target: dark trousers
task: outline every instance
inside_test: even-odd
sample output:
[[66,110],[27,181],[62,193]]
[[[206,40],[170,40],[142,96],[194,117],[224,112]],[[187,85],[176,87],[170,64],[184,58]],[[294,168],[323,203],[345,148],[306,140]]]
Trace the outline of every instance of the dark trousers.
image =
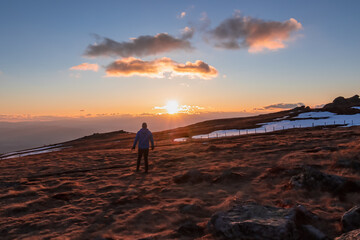
[[142,156],[143,155],[144,155],[145,167],[145,172],[148,172],[148,157],[149,149],[140,149],[139,147],[138,152],[137,167],[137,169],[135,170],[139,171],[140,164]]

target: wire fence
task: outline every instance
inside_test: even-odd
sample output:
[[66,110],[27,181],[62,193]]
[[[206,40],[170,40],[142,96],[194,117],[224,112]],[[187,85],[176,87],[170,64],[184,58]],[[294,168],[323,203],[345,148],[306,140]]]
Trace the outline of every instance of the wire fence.
[[[343,121],[335,121],[327,122],[325,121],[320,123],[318,122],[312,122],[311,125],[307,124],[303,125],[299,124],[288,124],[281,126],[270,126],[272,125],[257,128],[249,129],[241,129],[221,130],[215,131],[211,133],[192,136],[191,139],[205,139],[218,138],[238,136],[245,135],[253,134],[266,133],[283,130],[300,128],[319,127],[325,127],[348,126],[354,126],[354,120],[347,121],[345,120]],[[182,140],[180,141],[186,141],[186,138],[181,138]]]

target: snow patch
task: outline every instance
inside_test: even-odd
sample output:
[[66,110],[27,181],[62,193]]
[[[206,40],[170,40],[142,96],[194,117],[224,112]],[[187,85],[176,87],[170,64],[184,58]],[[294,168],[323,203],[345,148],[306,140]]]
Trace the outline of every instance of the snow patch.
[[174,139],[174,142],[185,142],[190,138],[186,137],[182,137],[184,138],[178,138]]
[[41,154],[46,153],[59,151],[69,147],[65,147],[61,144],[56,144],[58,145],[55,145],[44,147],[37,148],[26,150],[17,151],[8,153],[1,155],[0,154],[0,159],[9,159],[13,158],[26,156],[33,155]]
[[333,115],[337,115],[335,113],[327,112],[308,112],[306,113],[302,113],[300,114],[296,117],[293,118],[297,119],[314,118],[329,118],[335,116]]
[[[296,120],[284,120],[265,123],[258,124],[262,126],[257,128],[247,129],[241,129],[219,130],[212,132],[208,134],[204,134],[192,136],[192,139],[204,139],[237,136],[251,134],[272,132],[277,131],[294,128],[303,128],[321,126],[337,125],[341,125],[345,127],[356,126],[360,126],[360,114],[348,115],[338,115],[334,113],[328,112],[308,112],[306,113],[301,113],[296,117],[292,118]],[[178,138],[173,140],[178,142]]]

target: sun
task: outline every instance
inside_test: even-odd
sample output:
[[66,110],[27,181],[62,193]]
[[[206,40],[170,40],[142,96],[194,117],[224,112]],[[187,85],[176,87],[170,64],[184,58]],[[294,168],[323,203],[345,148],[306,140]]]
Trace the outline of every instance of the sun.
[[178,113],[179,109],[179,105],[177,101],[175,100],[170,100],[172,101],[168,101],[165,107],[166,111],[167,109],[168,114],[173,114]]

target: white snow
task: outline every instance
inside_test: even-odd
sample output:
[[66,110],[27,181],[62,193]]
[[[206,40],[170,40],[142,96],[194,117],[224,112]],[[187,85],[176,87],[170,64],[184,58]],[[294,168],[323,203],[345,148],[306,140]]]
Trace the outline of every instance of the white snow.
[[360,106],[353,106],[355,107],[351,107],[354,109],[360,110]]
[[43,147],[26,150],[12,152],[1,155],[0,156],[1,159],[9,159],[13,158],[26,156],[39,154],[53,152],[59,151],[68,147],[62,147],[61,148],[62,144],[58,144],[58,145],[49,146],[47,147]]
[[[245,129],[218,130],[208,134],[196,135],[191,138],[194,139],[203,139],[236,136],[250,134],[271,132],[276,131],[293,128],[300,128],[320,126],[333,125],[344,125],[345,127],[354,126],[360,126],[360,114],[348,115],[338,115],[334,113],[328,112],[309,112],[307,113],[303,113],[294,118],[299,120],[285,120],[265,123],[261,123],[259,128]],[[178,141],[175,138],[174,141]],[[180,141],[186,141],[185,139]]]
[[286,116],[279,118],[274,119],[274,121],[284,120],[285,119],[289,117],[289,116],[286,115]]
[[188,140],[188,138],[186,137],[182,137],[184,138],[178,138],[174,139],[174,142],[184,142]]
[[297,116],[298,117],[293,117],[298,119],[301,118],[299,119],[306,118],[327,118],[332,117],[337,114],[329,112],[328,112],[308,112],[306,113],[302,113]]

